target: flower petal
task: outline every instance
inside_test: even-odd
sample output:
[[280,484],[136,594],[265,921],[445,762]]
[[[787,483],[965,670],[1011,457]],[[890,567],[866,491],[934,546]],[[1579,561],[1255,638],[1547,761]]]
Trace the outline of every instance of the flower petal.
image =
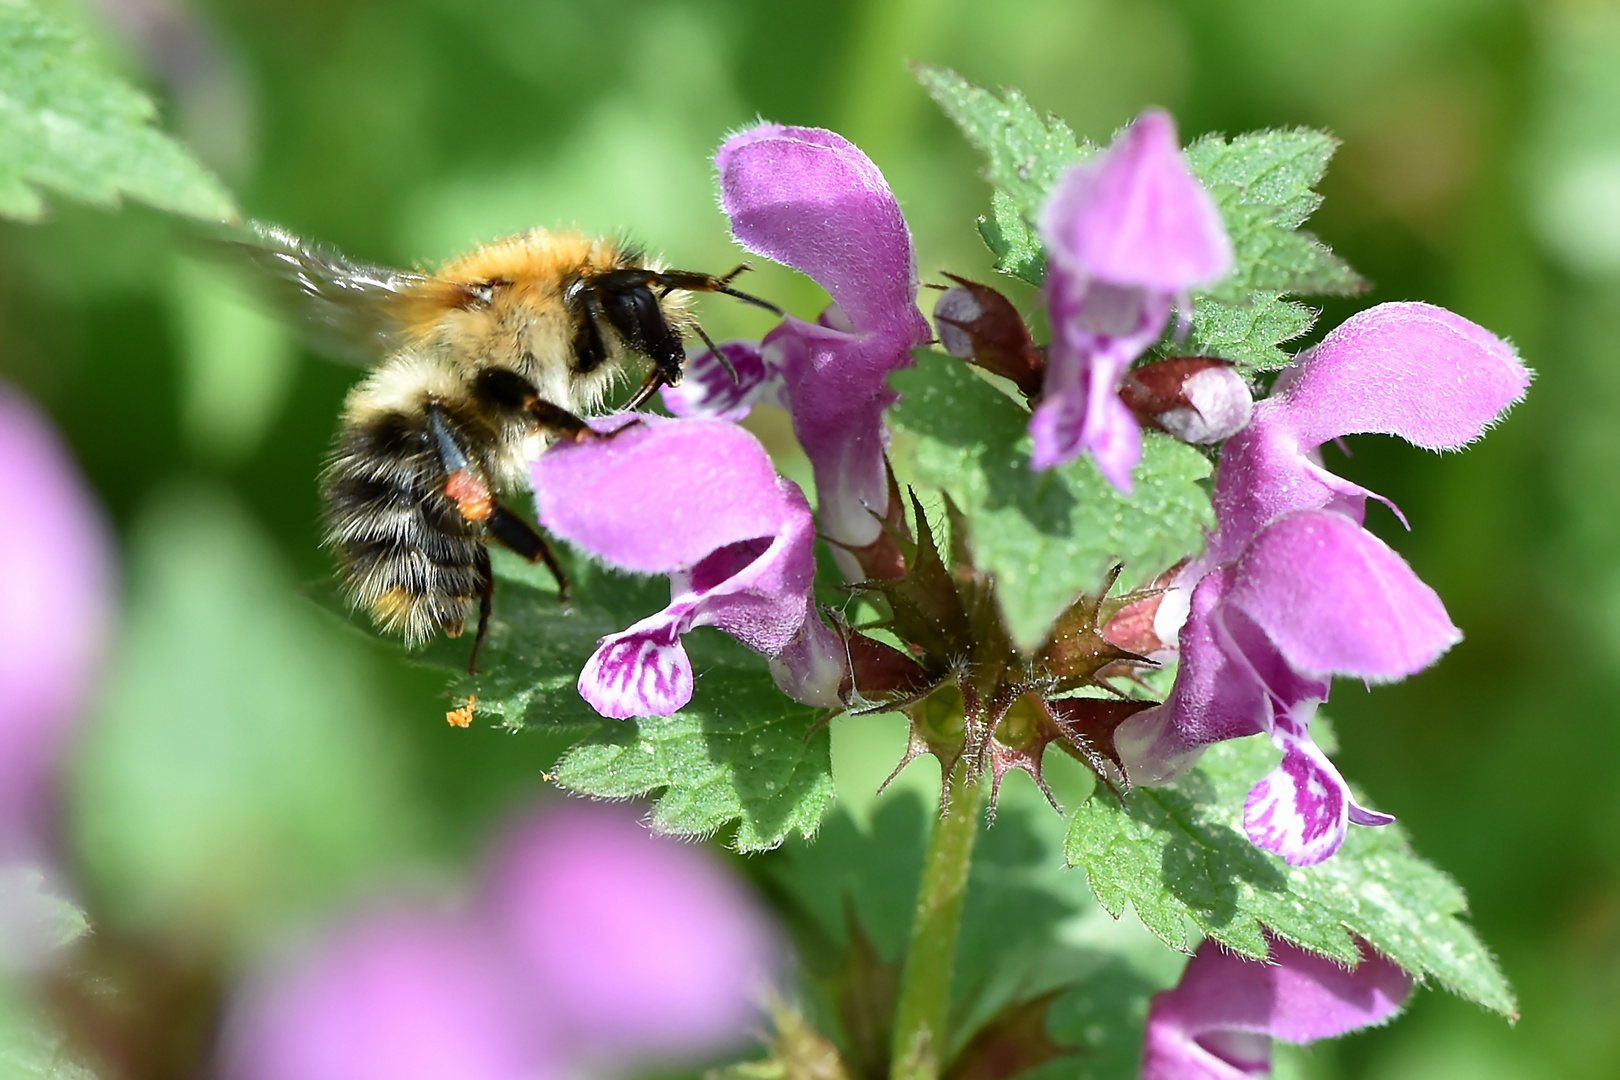
[[920,342],[929,339],[928,327],[914,305],[918,277],[910,234],[899,205],[882,174],[864,153],[843,137],[822,129],[763,124],[728,138],[717,153],[722,207],[731,221],[734,234],[746,249],[803,272],[827,290],[857,332],[879,332]]
[[1342,844],[1347,831],[1350,795],[1342,776],[1308,736],[1298,737],[1280,727],[1273,737],[1284,752],[1280,764],[1252,787],[1246,798],[1243,817],[1246,833],[1256,846],[1282,856],[1288,864],[1298,866],[1313,866],[1334,854]]
[[581,672],[577,687],[582,698],[604,717],[615,719],[671,715],[690,702],[694,689],[694,676],[690,660],[679,637],[684,627],[660,613],[622,633],[603,638]]
[[1106,151],[1065,171],[1040,213],[1040,230],[1051,264],[1080,276],[1172,294],[1215,281],[1227,274],[1232,262],[1231,247],[1214,201],[1191,174],[1180,154],[1174,122],[1166,112],[1151,110],[1143,113]]
[[684,418],[706,417],[736,422],[746,417],[756,403],[785,407],[780,379],[765,363],[758,344],[745,341],[729,341],[718,346],[731,370],[709,350],[688,357],[683,380],[678,386],[662,386],[660,393],[666,406],[673,415]]
[[1327,511],[1301,511],[1283,516],[1262,530],[1230,571],[1224,603],[1254,620],[1292,668],[1318,676],[1341,674],[1382,681],[1402,678],[1425,668],[1462,637],[1432,589],[1420,581],[1401,557],[1354,521]]
[[756,995],[767,986],[776,963],[776,944],[763,911],[740,883],[702,847],[652,835],[640,819],[643,808],[569,801],[525,820],[503,840],[492,862],[484,904],[488,920],[511,945],[511,958],[537,992],[527,1000],[534,1019],[557,1028],[581,1075],[622,1075],[628,1065],[655,1060],[664,1067],[705,1057],[745,1040],[758,1015]]
[[645,573],[664,573],[694,565],[716,549],[738,541],[773,535],[780,524],[784,503],[770,459],[756,439],[744,429],[723,421],[702,419],[674,421],[646,415],[609,438],[554,444],[534,462],[532,470],[541,524],[559,536],[622,568]]
[[268,978],[240,1000],[227,1035],[224,1074],[229,1080],[439,1080],[451,1076],[473,1080],[538,1080],[563,1074],[548,1052],[546,1031],[516,1014],[527,988],[513,982],[500,952],[480,930],[440,917],[408,912],[375,912],[364,922],[341,930],[313,954]]
[[1142,1080],[1234,1080],[1263,1074],[1269,1067],[1269,1039],[1303,1043],[1336,1036],[1390,1019],[1411,992],[1411,978],[1400,968],[1363,945],[1361,960],[1352,970],[1273,938],[1269,958],[1258,962],[1226,951],[1214,940],[1206,940],[1188,964],[1177,986],[1153,998],[1145,1031]]
[[28,403],[0,385],[0,504],[8,508],[0,520],[0,710],[0,859],[43,857],[50,829],[51,790],[59,759],[72,736],[79,709],[90,690],[112,612],[114,584],[113,554],[106,525],[71,456],[47,420]]
[[898,397],[884,385],[889,372],[911,363],[910,343],[877,336],[861,336],[789,317],[764,339],[766,358],[782,371],[796,436],[814,468],[820,522],[825,535],[847,547],[862,547],[876,540],[882,532],[881,521],[888,509],[889,485],[884,456],[888,440],[883,413]]
[[1526,392],[1531,377],[1510,346],[1481,327],[1446,310],[1426,303],[1385,303],[1353,315],[1302,356],[1280,379],[1272,399],[1302,446],[1313,447],[1345,434],[1390,433],[1427,449],[1456,448],[1476,439]]

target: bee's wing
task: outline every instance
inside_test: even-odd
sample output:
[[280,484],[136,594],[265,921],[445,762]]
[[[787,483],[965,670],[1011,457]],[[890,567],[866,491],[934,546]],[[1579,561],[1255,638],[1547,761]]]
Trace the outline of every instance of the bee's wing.
[[396,349],[404,337],[409,309],[432,279],[420,274],[354,261],[331,248],[306,242],[277,226],[248,221],[241,227],[214,237],[236,260],[248,262],[268,283],[270,297],[292,317],[309,346],[338,360],[367,366]]

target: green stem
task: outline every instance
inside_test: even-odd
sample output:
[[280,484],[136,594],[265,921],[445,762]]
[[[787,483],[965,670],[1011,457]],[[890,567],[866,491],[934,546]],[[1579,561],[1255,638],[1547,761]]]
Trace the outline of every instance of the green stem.
[[947,815],[936,823],[927,851],[915,917],[900,984],[891,1047],[891,1080],[937,1080],[949,1035],[947,1028],[951,972],[955,955],[974,842],[978,831],[984,784],[965,782],[966,764],[959,762],[952,774],[947,795]]

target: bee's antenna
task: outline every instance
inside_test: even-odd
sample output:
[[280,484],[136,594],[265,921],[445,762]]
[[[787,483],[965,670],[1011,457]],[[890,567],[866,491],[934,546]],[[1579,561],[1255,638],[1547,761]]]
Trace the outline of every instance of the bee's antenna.
[[734,385],[740,384],[740,380],[736,371],[728,358],[719,346],[715,344],[700,324],[693,322],[693,329],[705,344],[730,377]]

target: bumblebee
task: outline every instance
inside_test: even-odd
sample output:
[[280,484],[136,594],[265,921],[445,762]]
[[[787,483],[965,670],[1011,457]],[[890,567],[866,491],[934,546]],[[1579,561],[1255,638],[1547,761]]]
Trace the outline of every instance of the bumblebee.
[[541,532],[501,503],[502,494],[527,487],[527,465],[551,440],[597,438],[581,416],[599,411],[610,388],[639,356],[652,368],[625,408],[636,409],[662,385],[680,382],[685,357],[683,335],[693,332],[714,348],[689,311],[691,293],[723,293],[779,313],[775,307],[729,285],[745,265],[721,277],[666,268],[631,245],[572,232],[530,231],[477,248],[429,274],[361,264],[269,226],[248,225],[246,234],[230,242],[278,284],[282,300],[298,310],[315,346],[342,359],[379,363],[349,394],[322,481],[326,544],[335,554],[341,583],[353,607],[365,609],[378,627],[419,645],[437,632],[459,637],[475,605],[479,616],[469,668],[474,671],[490,618],[493,589],[488,543],[497,542],[531,561],[544,561],[566,600],[567,579]]

